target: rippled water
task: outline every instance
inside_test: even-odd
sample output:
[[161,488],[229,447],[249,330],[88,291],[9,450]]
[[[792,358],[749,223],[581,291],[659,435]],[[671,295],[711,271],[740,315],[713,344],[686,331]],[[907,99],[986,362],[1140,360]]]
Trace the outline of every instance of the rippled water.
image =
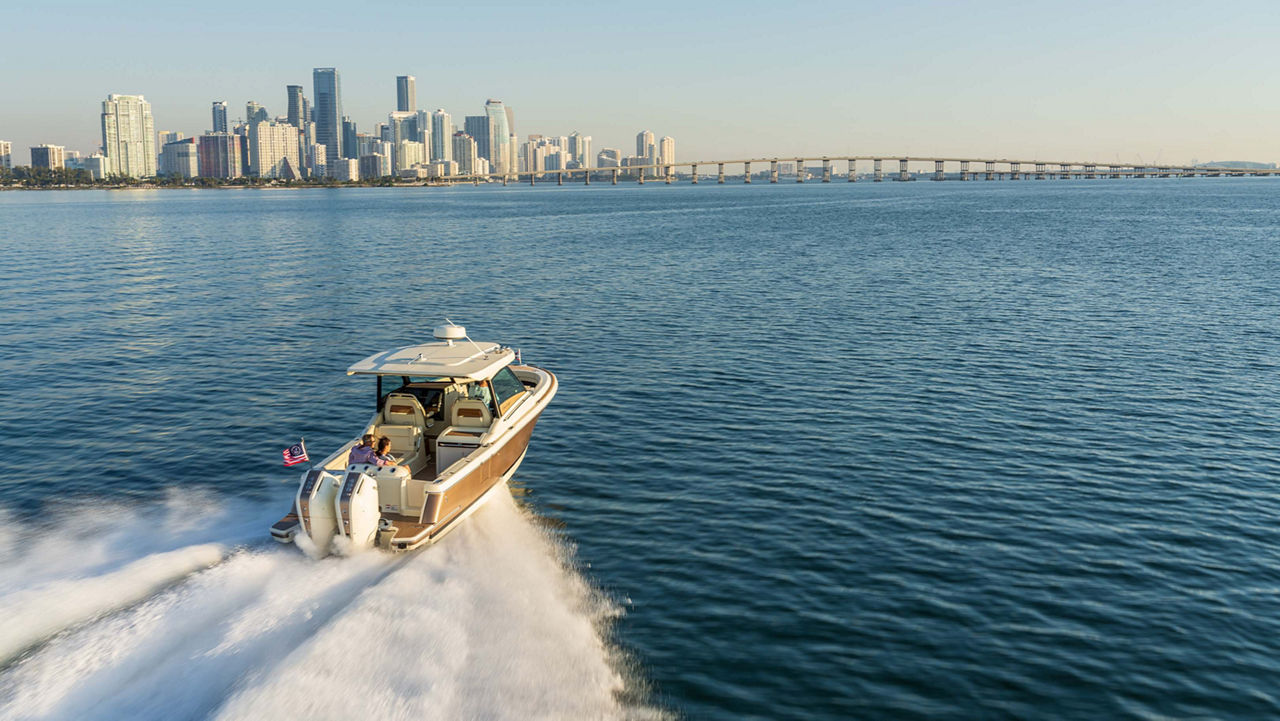
[[[387,190],[3,193],[0,205],[0,452],[13,460],[0,483],[0,612],[9,622],[0,635],[0,718],[266,718],[306,704],[322,718],[563,718],[652,715],[654,708],[693,718],[1268,717],[1280,713],[1280,535],[1277,523],[1280,185],[1263,178],[1121,181]],[[265,527],[287,506],[293,474],[279,468],[279,450],[301,434],[317,453],[351,436],[371,411],[372,385],[342,372],[364,354],[422,338],[444,315],[557,371],[562,384],[517,478],[524,511],[504,498],[424,555],[308,561],[265,540]]]

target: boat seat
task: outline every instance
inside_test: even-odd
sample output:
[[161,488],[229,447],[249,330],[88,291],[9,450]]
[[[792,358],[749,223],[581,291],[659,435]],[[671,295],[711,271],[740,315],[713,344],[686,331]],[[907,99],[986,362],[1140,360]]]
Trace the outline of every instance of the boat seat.
[[384,423],[390,425],[403,425],[425,427],[427,418],[425,411],[417,398],[411,394],[393,393],[388,395],[384,403],[382,417]]
[[375,435],[387,436],[391,443],[391,454],[400,457],[401,462],[408,464],[413,472],[419,470],[425,461],[426,454],[424,450],[424,436],[421,428],[413,425],[383,425],[376,426]]
[[450,425],[456,427],[490,427],[492,420],[492,415],[487,405],[482,401],[477,399],[459,398],[453,404],[450,413],[451,421]]

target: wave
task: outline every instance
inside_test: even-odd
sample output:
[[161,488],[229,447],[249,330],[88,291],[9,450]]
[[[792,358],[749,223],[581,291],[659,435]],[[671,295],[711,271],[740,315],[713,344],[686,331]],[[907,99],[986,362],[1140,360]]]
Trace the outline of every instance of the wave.
[[[562,549],[521,511],[509,494],[501,493],[443,542],[420,553],[395,556],[378,552],[312,562],[295,549],[266,542],[244,545],[245,517],[254,518],[259,539],[272,519],[248,501],[175,500],[141,511],[110,509],[81,520],[78,531],[59,527],[1,538],[0,612],[17,608],[32,630],[0,636],[0,649],[27,649],[0,672],[0,719],[214,718],[231,720],[273,717],[414,719],[448,717],[510,718],[621,717],[652,714],[621,702],[628,683],[602,630],[619,611],[565,564]],[[38,573],[22,547],[53,564]],[[19,566],[34,571],[25,581]],[[207,520],[193,525],[192,512]]]

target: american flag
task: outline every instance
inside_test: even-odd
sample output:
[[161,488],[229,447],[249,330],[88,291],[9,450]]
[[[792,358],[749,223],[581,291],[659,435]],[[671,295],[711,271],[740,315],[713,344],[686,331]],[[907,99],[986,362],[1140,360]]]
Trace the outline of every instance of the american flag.
[[283,464],[287,467],[310,461],[305,448],[305,441],[301,441],[293,445],[283,451]]

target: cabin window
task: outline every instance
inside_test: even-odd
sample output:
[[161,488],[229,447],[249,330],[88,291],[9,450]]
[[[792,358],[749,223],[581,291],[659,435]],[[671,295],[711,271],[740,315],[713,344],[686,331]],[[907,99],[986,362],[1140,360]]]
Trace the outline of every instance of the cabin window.
[[509,368],[504,367],[491,379],[491,385],[496,396],[495,400],[498,407],[505,408],[508,400],[518,396],[525,391],[524,385]]

